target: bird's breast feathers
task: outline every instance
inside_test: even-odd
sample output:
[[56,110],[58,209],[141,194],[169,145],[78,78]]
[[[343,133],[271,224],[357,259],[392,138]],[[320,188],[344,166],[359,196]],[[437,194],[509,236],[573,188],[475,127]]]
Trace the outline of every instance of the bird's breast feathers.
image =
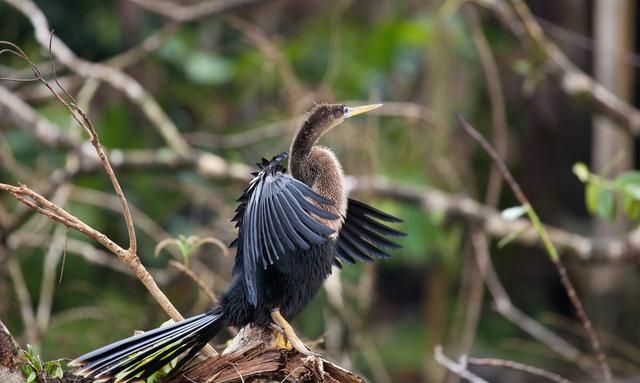
[[320,146],[315,146],[310,153],[310,165],[307,172],[314,173],[309,175],[313,182],[309,185],[315,192],[335,203],[331,206],[318,206],[323,209],[338,215],[341,219],[333,220],[327,220],[319,217],[315,217],[320,222],[332,228],[336,232],[329,237],[335,238],[340,230],[344,221],[347,209],[347,195],[344,185],[344,173],[342,167],[333,152],[328,148]]

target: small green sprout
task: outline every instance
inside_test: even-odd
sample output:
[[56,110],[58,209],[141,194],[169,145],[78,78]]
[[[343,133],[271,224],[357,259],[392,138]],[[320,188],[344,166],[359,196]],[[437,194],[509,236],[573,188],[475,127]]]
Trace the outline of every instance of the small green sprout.
[[226,257],[228,254],[228,249],[222,241],[214,237],[205,237],[178,235],[178,238],[168,238],[161,241],[157,245],[154,251],[156,258],[164,248],[172,245],[178,248],[183,258],[182,261],[187,267],[188,265],[190,257],[202,246],[208,243],[213,244],[220,248]]

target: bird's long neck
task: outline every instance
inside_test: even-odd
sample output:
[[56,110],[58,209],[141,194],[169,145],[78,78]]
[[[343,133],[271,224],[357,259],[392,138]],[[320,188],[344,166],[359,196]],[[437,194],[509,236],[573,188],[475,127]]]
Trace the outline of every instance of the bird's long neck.
[[[323,207],[341,217],[346,216],[347,196],[344,185],[344,176],[342,166],[333,152],[328,148],[316,145],[323,133],[329,130],[331,126],[317,123],[316,118],[312,115],[303,125],[292,141],[289,159],[289,170],[292,176],[310,187],[320,195],[334,202],[334,205]],[[324,222],[338,232],[342,224],[342,220]]]
[[292,175],[296,178],[306,183],[304,179],[301,178],[301,165],[309,161],[309,157],[312,149],[318,141],[320,137],[320,133],[318,129],[314,129],[312,124],[307,119],[292,141],[290,149],[289,168]]

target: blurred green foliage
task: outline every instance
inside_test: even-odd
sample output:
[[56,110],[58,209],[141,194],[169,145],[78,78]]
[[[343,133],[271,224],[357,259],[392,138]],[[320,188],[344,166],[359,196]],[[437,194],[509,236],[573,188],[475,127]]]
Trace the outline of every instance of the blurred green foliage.
[[[471,115],[480,127],[489,125],[490,117],[478,59],[461,17],[457,14],[442,20],[437,7],[419,7],[405,1],[384,1],[385,11],[377,12],[374,2],[312,2],[309,8],[289,0],[267,13],[268,5],[259,5],[254,16],[249,10],[237,12],[262,28],[281,53],[305,92],[318,91],[316,101],[373,100],[408,101],[427,105],[434,96],[430,86],[437,83],[451,90],[448,109]],[[234,134],[260,128],[266,123],[288,119],[300,111],[291,101],[277,64],[222,17],[215,16],[181,26],[158,50],[126,70],[149,90],[183,133]],[[440,214],[424,214],[418,206],[381,198],[374,205],[406,220],[399,227],[409,235],[401,241],[404,247],[393,259],[377,264],[370,305],[363,308],[355,291],[366,275],[363,265],[345,267],[341,274],[348,305],[356,307],[386,366],[395,381],[416,381],[423,373],[435,342],[441,342],[455,314],[465,232],[461,227],[444,221]],[[37,351],[46,359],[72,357],[142,329],[158,326],[166,317],[134,278],[68,255],[62,283],[55,286],[52,321]],[[465,161],[457,153],[460,136],[449,126],[434,127],[412,118],[381,117],[374,124],[365,118],[335,130],[326,140],[344,162],[348,174],[380,174],[393,180],[478,196],[476,190],[486,185],[489,164],[484,155],[471,153],[468,165],[474,178],[456,174],[463,184],[447,183],[450,170],[441,170],[433,153],[444,153],[453,162]],[[128,199],[174,239],[181,235],[213,235],[228,242],[235,236],[229,220],[242,187],[229,181],[211,182],[190,169],[136,171],[125,169],[117,173]],[[163,20],[124,1],[39,1],[56,34],[84,59],[102,61],[130,48],[161,28]],[[88,111],[105,147],[123,149],[159,148],[167,145],[131,101],[102,84]],[[152,251],[160,239],[144,227],[138,227],[141,260],[158,276],[165,291],[182,312],[193,314],[209,305],[189,279],[169,272],[166,253],[155,259]],[[45,147],[15,125],[3,120],[0,131],[17,162],[27,168],[35,179],[44,179],[67,161],[62,151]],[[28,21],[6,5],[0,4],[0,38],[18,43],[42,68],[49,66],[45,51],[35,42]],[[67,206],[72,213],[124,246],[128,240],[121,213],[72,199]],[[500,353],[502,342],[522,335],[485,305],[474,350]],[[245,147],[221,149],[204,148],[233,161],[252,163],[288,148],[290,133]],[[38,298],[45,248],[21,248],[17,253],[31,296]],[[325,328],[323,311],[327,306],[325,294],[319,294],[296,322],[308,338],[321,337]],[[207,246],[188,255],[214,271],[217,292],[229,281],[232,259],[212,255]],[[40,113],[67,132],[84,135],[61,106],[49,99],[32,102]],[[521,288],[516,293],[531,314],[547,310],[548,300],[538,290]],[[608,188],[586,193],[590,210],[609,217],[613,208]],[[16,300],[12,295],[0,313],[22,341],[25,335]],[[636,175],[628,180],[614,180],[609,185],[634,197],[633,203],[623,202],[624,209],[638,216]],[[112,193],[108,179],[99,172],[74,178],[74,185]],[[455,67],[453,78],[430,78],[429,68],[445,55]],[[505,283],[519,287],[518,270],[522,269],[515,250],[506,249],[502,258],[508,271],[517,270]],[[488,27],[487,34],[498,52],[513,50],[513,43],[495,28]],[[428,301],[428,281],[441,279],[442,303]],[[357,368],[372,373],[364,353],[369,351],[357,349],[353,353]],[[1,56],[1,70],[26,68],[15,57]],[[447,51],[433,50],[440,28],[446,29]],[[538,79],[537,66],[517,61],[516,69]],[[17,178],[0,168],[0,179],[10,183],[35,181]],[[13,209],[16,203],[3,194],[0,202]],[[41,225],[38,232],[51,234],[53,224]],[[82,235],[69,231],[68,238],[86,240]],[[440,122],[451,123],[451,115],[438,116]],[[71,74],[66,68],[58,68],[60,77]],[[39,85],[21,85],[26,93]],[[514,205],[512,197],[506,195],[506,206]],[[428,327],[428,323],[440,323],[440,328]],[[394,290],[404,294],[399,302]]]
[[585,183],[585,198],[587,209],[593,214],[609,220],[614,220],[620,210],[625,216],[634,221],[640,219],[640,172],[636,171],[629,171],[621,173],[612,179],[590,172],[589,168],[583,163],[576,163],[573,168],[573,172],[581,181]]

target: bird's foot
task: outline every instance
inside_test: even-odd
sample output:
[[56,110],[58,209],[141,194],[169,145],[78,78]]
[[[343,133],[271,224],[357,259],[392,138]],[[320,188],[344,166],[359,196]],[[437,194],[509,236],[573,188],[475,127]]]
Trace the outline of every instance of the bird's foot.
[[278,332],[274,345],[280,346],[279,337],[283,338],[283,340],[285,347],[277,347],[282,348],[289,350],[294,349],[303,355],[316,357],[320,355],[309,350],[301,339],[296,334],[292,327],[280,313],[278,309],[276,309],[271,311],[271,316],[275,324],[275,326]]
[[293,349],[293,345],[288,341],[285,335],[281,332],[275,329],[274,334],[275,339],[272,345],[274,349],[284,349],[289,351]]
[[273,331],[274,340],[271,346],[275,349],[282,349],[289,350],[293,349],[293,345],[287,340],[286,336],[282,327],[274,323],[273,322],[270,326]]

